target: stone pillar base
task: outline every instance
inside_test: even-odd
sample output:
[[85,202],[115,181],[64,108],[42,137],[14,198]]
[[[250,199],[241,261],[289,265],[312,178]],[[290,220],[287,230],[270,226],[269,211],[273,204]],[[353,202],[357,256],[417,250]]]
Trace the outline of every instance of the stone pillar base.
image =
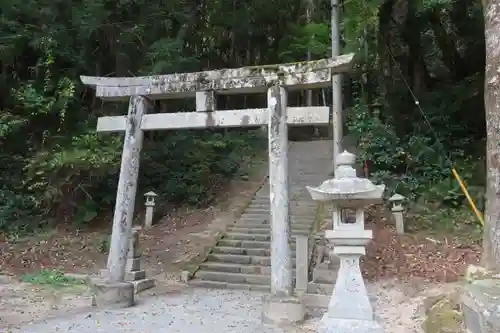
[[290,324],[299,323],[304,320],[306,313],[306,308],[299,298],[292,296],[286,296],[282,297],[274,296],[270,296],[264,300],[262,319],[263,323],[268,324],[275,324],[279,325],[284,324]]
[[318,333],[379,333],[383,333],[383,328],[375,321],[364,320],[346,319],[336,319],[325,317],[323,317],[316,331]]
[[144,278],[144,279],[132,281],[130,282],[133,284],[134,288],[136,294],[148,289],[155,287],[155,280],[150,278]]
[[95,278],[90,280],[90,282],[93,294],[92,299],[92,306],[95,306],[105,308],[125,308],[133,306],[135,304],[134,293],[134,285],[129,282],[111,282],[101,278]]

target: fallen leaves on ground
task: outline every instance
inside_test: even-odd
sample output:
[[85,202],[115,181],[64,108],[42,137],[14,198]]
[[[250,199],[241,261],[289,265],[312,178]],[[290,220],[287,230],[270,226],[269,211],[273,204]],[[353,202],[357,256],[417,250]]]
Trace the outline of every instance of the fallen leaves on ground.
[[468,265],[478,263],[481,255],[481,245],[471,240],[464,240],[452,235],[429,236],[424,233],[397,235],[393,226],[385,222],[383,218],[379,217],[367,223],[366,228],[373,230],[373,240],[367,248],[367,254],[362,260],[362,268],[364,276],[370,280],[379,280],[387,278],[397,278],[406,282],[415,277],[435,282],[451,282],[459,280]]

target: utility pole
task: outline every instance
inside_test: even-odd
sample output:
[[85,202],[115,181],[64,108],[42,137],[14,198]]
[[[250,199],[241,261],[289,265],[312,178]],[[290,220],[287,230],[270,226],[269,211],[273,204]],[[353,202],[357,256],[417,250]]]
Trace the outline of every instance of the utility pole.
[[[336,165],[336,158],[342,151],[343,124],[342,109],[341,79],[341,74],[332,75],[332,112],[333,134],[333,158],[334,170]],[[331,43],[332,57],[340,56],[340,36],[339,29],[340,25],[339,18],[339,0],[331,0],[332,11],[331,14]]]
[[[306,3],[306,23],[309,24],[311,23],[314,9],[314,0],[307,0]],[[308,88],[307,92],[306,105],[308,106],[312,106],[312,90]],[[312,56],[310,48],[308,47],[307,57],[307,61],[311,61],[312,60]]]

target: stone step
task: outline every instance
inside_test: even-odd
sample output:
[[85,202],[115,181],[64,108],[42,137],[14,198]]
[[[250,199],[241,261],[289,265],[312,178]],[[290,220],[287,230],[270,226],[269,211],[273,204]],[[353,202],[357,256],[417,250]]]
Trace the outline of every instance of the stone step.
[[[245,209],[244,213],[252,215],[257,214],[267,215],[270,214],[270,207],[268,206],[266,207],[262,205],[255,205],[253,206],[251,205]],[[292,213],[295,212],[316,211],[317,207],[316,205],[312,206],[306,205],[290,205],[290,210]]]
[[[201,269],[212,271],[224,272],[235,273],[252,274],[256,274],[271,275],[271,266],[255,265],[247,265],[230,263],[218,262],[205,262],[200,265]],[[293,270],[295,274],[295,267]]]
[[[270,215],[262,216],[248,216],[242,215],[242,217],[237,221],[251,221],[264,222],[269,223],[270,221]],[[290,220],[292,222],[296,222],[307,223],[307,222],[311,223],[314,219],[315,213],[314,211],[314,214],[311,214],[312,217],[308,216],[308,217],[295,216],[291,213]]]
[[215,262],[205,262],[200,265],[200,268],[206,270],[223,272],[236,273],[259,274],[270,274],[270,266],[254,265],[244,265],[231,263]]
[[[270,241],[258,241],[246,240],[226,239],[222,239],[218,241],[217,246],[237,247],[250,248],[255,248],[270,249],[271,243],[270,245]],[[295,241],[291,241],[290,244],[292,249],[295,249]]]
[[271,279],[270,275],[256,274],[248,274],[238,273],[222,272],[203,270],[199,270],[196,278],[203,280],[214,281],[218,281],[232,283],[245,283],[252,284],[270,285]]
[[[271,232],[271,227],[265,228],[251,228],[247,226],[233,226],[228,229],[228,234],[232,234],[236,233],[241,234],[247,234],[248,236],[255,235],[261,235],[266,236],[270,234]],[[291,235],[293,236],[298,235],[303,235],[308,236],[310,233],[309,228],[296,228],[296,227],[292,225]]]
[[[245,265],[256,265],[271,266],[271,256],[258,256],[242,255],[224,254],[212,253],[207,256],[207,261],[219,262],[240,264]],[[293,258],[293,265],[295,268],[295,258]]]
[[207,288],[224,289],[247,290],[255,291],[259,291],[270,292],[270,285],[261,285],[257,284],[255,285],[240,283],[230,283],[218,281],[210,281],[198,279],[189,280],[189,284],[194,286]]
[[[290,205],[291,210],[292,209],[296,207],[306,207],[311,209],[315,209],[317,207],[317,203],[313,201],[310,198],[308,192],[305,190],[307,194],[307,197],[309,197],[308,201],[307,198],[303,198],[307,200],[306,201],[294,200],[290,201],[289,205]],[[270,206],[270,202],[268,198],[264,199],[256,198],[255,197],[247,208],[248,209],[265,209],[269,210]],[[298,197],[297,199],[303,199]]]
[[251,234],[232,232],[228,232],[224,237],[225,239],[244,240],[266,241],[270,241],[271,237],[269,234],[265,235],[255,234]]
[[[267,248],[266,249],[258,248],[256,249],[248,248],[230,247],[222,246],[217,246],[213,248],[212,249],[211,253],[216,254],[225,254],[242,255],[255,256],[259,256],[263,257],[272,255],[271,254],[271,250]],[[295,258],[296,252],[292,250],[292,257]]]
[[[270,219],[243,219],[235,221],[235,224],[247,224],[266,225],[270,225]],[[312,225],[314,221],[314,219],[313,218],[303,219],[295,219],[291,218],[289,222],[293,225]]]
[[[229,227],[229,229],[238,228],[248,228],[260,230],[270,230],[272,226],[268,223],[259,223],[237,222]],[[308,231],[311,229],[312,223],[295,223],[291,222],[292,230]]]
[[249,248],[231,247],[221,246],[217,246],[212,249],[212,253],[233,254],[240,255],[261,256],[270,256],[270,249],[256,248]]
[[[245,213],[241,215],[240,219],[270,219],[270,214],[262,214],[254,213],[250,212],[250,213],[245,212]],[[312,212],[292,212],[290,213],[291,217],[302,219],[314,219],[316,212],[314,211],[310,211]]]

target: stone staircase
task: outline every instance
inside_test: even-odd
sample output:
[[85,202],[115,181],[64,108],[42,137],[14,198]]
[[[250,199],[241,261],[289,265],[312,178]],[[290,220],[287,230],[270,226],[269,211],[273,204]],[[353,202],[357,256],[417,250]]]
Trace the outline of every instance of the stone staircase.
[[[266,180],[238,221],[228,227],[226,234],[221,238],[189,283],[193,285],[214,288],[243,289],[268,291],[270,287],[270,244],[271,230],[269,212],[270,208],[269,199],[269,184]],[[332,145],[330,140],[307,142],[292,142],[289,149],[289,171],[291,230],[292,237],[291,242],[292,250],[296,249],[294,235],[310,235],[316,213],[317,205],[310,198],[305,186],[319,184],[326,179],[332,167],[331,153]],[[294,259],[296,251],[292,251]]]
[[[201,264],[200,268],[189,282],[192,285],[214,288],[243,289],[269,291],[271,282],[271,229],[269,213],[269,185],[267,181],[256,194],[238,221],[228,227],[227,232],[212,249],[205,262]],[[295,258],[295,235],[310,235],[313,224],[317,206],[310,198],[305,186],[319,184],[325,180],[332,168],[331,151],[332,144],[330,140],[306,142],[292,142],[289,149],[289,156],[290,216],[292,228],[292,237],[291,244],[294,260]]]

